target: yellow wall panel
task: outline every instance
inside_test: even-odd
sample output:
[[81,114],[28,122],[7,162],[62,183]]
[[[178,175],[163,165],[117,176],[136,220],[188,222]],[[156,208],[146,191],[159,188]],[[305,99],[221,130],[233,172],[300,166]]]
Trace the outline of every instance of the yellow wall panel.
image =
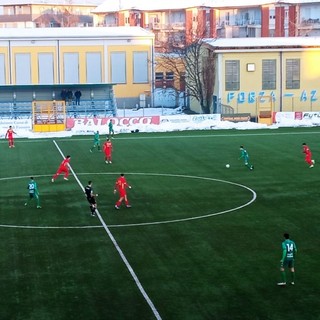
[[[41,53],[53,53],[54,59],[54,63],[56,60],[56,48],[54,47],[42,46],[25,46],[17,47],[17,46],[11,48],[11,54],[13,59],[12,64],[12,71],[13,83],[16,83],[15,74],[16,74],[15,65],[15,55],[19,53],[29,53],[31,58],[31,78],[32,84],[37,84],[39,83],[39,79],[38,77],[39,73],[38,66],[38,54]],[[56,81],[56,75],[57,67],[55,63],[54,64],[54,75]]]
[[[149,78],[149,82],[144,84],[133,84],[133,52],[148,52],[149,61],[151,56],[150,46],[138,45],[116,46],[110,45],[112,46],[108,46],[108,65],[111,66],[111,52],[126,52],[126,84],[117,84],[114,88],[115,93],[116,97],[129,97],[127,96],[137,97],[147,91],[150,91],[152,79]],[[108,81],[111,79],[111,68],[109,68]]]
[[[86,78],[86,53],[91,52],[100,52],[101,54],[101,63],[103,67],[104,65],[104,50],[103,46],[98,46],[84,45],[82,46],[61,46],[60,49],[60,59],[61,57],[60,66],[60,74],[63,75],[63,65],[64,67],[63,57],[64,53],[78,53],[79,55],[79,82],[82,83],[86,83],[87,79]],[[102,66],[102,82],[104,78],[104,69]]]
[[9,70],[10,68],[8,67],[9,63],[9,58],[8,60],[9,55],[8,52],[8,48],[6,47],[1,47],[0,45],[0,54],[4,54],[5,71],[5,83],[8,84],[10,83],[9,78]]

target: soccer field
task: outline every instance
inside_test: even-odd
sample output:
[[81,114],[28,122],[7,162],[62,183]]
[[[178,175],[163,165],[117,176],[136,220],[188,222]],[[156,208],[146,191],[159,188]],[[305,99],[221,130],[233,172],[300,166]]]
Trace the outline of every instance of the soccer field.
[[[15,139],[15,148],[9,149],[5,139],[0,142],[1,153],[0,246],[2,298],[0,304],[0,319],[25,320],[98,320],[106,319],[235,320],[289,320],[320,319],[319,292],[319,252],[320,128],[285,128],[273,130],[231,130],[120,134],[113,139],[113,164],[105,164],[103,153],[96,151],[89,153],[94,137],[82,136],[54,139]],[[296,263],[296,285],[283,288],[275,284],[280,281],[279,264],[284,231],[289,233],[299,248]],[[119,196],[113,194],[114,184],[120,173],[124,173],[132,188],[127,192],[132,207],[115,210],[114,205]],[[83,189],[89,180],[93,180],[93,187],[98,196],[98,215],[92,218]],[[36,209],[36,202],[24,206],[28,196],[27,184],[32,175],[39,186],[42,209]],[[65,155],[71,155],[72,172],[66,182],[61,175],[53,184],[51,179]],[[311,170],[305,162],[301,146],[304,141],[311,147],[316,164]],[[249,171],[240,159],[239,145],[245,145],[255,170]]]

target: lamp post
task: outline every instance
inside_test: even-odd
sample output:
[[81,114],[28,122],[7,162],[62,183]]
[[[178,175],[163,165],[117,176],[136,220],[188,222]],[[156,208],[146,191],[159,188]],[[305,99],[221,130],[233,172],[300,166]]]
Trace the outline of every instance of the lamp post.
[[96,114],[95,112],[94,108],[95,110],[94,101],[94,92],[91,88],[90,96],[91,100],[91,108],[92,110],[91,111],[95,114],[93,114],[95,118]]
[[16,92],[13,92],[13,104],[12,113],[15,119],[16,119],[16,108],[17,110],[16,105],[16,101],[17,95],[16,97]]
[[162,114],[163,116],[163,111],[165,99],[166,89],[166,82],[164,79],[163,83],[163,87],[162,94],[163,95],[162,100]]

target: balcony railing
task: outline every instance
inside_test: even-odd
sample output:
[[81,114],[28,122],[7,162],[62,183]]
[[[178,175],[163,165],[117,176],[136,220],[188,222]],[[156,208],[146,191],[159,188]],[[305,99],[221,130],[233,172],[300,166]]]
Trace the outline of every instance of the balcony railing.
[[309,19],[303,19],[301,22],[301,26],[311,26],[320,25],[320,18],[315,19],[311,19],[311,18]]
[[[114,116],[116,113],[116,108],[111,100],[83,100],[80,105],[76,105],[73,103],[67,104],[66,109],[66,113],[67,117],[77,118],[78,117],[103,117]],[[0,119],[11,119],[32,118],[32,102],[17,102],[15,103],[9,102],[7,103],[0,103]]]
[[167,24],[156,23],[152,23],[146,24],[146,28],[152,30],[157,30],[166,31],[166,30],[170,31],[175,30],[184,30],[185,28],[185,23],[181,22],[177,22],[173,23]]
[[243,27],[250,26],[260,26],[261,24],[261,20],[257,19],[250,19],[248,20],[238,19],[233,23],[229,21],[222,21],[218,22],[216,26],[219,28],[223,28],[227,25],[228,26],[238,26],[240,27],[245,26]]

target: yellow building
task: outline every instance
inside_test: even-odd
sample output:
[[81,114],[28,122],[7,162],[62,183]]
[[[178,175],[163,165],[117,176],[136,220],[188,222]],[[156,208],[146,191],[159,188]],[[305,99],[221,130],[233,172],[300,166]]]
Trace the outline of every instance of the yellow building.
[[6,99],[11,102],[13,94],[15,100],[27,102],[37,99],[40,94],[42,100],[58,99],[58,92],[52,92],[63,87],[82,90],[84,100],[105,99],[105,89],[102,85],[115,85],[114,92],[119,105],[134,106],[141,101],[141,96],[146,92],[152,92],[153,82],[154,38],[153,34],[139,27],[115,27],[111,28],[50,28],[22,29],[12,28],[0,29],[0,83],[1,91],[6,93],[0,100]]
[[[233,109],[234,113],[249,113],[253,116],[257,116],[261,122],[269,122],[270,111],[320,111],[320,37],[297,37],[295,38],[270,38],[212,39],[206,40],[206,48],[215,52],[216,56],[216,76],[214,93],[217,103],[216,113],[221,113],[221,106],[227,106]],[[198,107],[194,104],[194,109]]]

